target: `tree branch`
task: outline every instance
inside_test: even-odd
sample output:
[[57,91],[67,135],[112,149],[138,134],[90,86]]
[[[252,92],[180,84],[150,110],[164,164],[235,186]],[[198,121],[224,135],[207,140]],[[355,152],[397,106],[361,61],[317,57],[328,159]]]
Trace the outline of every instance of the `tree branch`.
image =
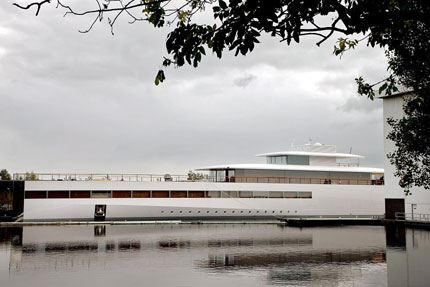
[[36,13],[35,16],[38,16],[41,6],[46,3],[50,3],[52,1],[50,0],[45,0],[41,2],[35,2],[31,3],[24,7],[19,4],[15,3],[11,4],[21,9],[26,10],[30,8],[31,6],[36,5],[37,7]]

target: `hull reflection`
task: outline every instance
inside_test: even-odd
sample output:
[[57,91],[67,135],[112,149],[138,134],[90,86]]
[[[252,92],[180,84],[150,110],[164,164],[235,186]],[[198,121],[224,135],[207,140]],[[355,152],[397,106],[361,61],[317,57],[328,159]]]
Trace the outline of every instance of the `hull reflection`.
[[265,254],[252,254],[254,255],[241,254],[209,255],[208,261],[204,261],[198,266],[204,268],[236,267],[240,268],[259,267],[275,265],[281,265],[293,263],[354,263],[358,262],[379,263],[386,263],[386,256],[385,249],[378,249],[376,250],[369,250],[347,251],[340,252],[332,251],[291,252],[287,253]]
[[50,282],[67,278],[67,283],[63,286],[96,285],[101,281],[104,287],[118,286],[118,278],[123,278],[126,285],[165,286],[260,286],[280,285],[295,286],[427,286],[418,284],[430,281],[429,272],[425,270],[430,253],[430,235],[429,231],[396,230],[387,232],[382,226],[359,226],[303,228],[280,227],[275,225],[221,225],[116,226],[105,225],[89,226],[50,226],[26,227],[18,229],[0,229],[0,282],[7,282],[6,286],[43,286]]

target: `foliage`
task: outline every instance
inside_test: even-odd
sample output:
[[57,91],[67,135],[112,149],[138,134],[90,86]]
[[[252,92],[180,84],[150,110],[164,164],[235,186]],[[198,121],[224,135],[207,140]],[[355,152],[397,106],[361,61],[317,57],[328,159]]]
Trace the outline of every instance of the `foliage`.
[[0,189],[0,210],[11,210],[13,207],[13,193],[11,189],[9,188],[5,188],[7,189]]
[[200,173],[194,173],[194,172],[190,170],[188,173],[188,177],[187,180],[190,181],[197,181],[201,180],[205,178],[204,174]]
[[420,186],[430,190],[430,56],[430,26],[426,23],[417,21],[407,23],[405,28],[396,31],[388,41],[388,45],[391,49],[387,54],[389,61],[389,67],[397,78],[397,83],[406,87],[414,92],[405,97],[405,102],[403,107],[405,115],[400,119],[389,119],[388,122],[392,128],[387,138],[395,142],[396,150],[388,155],[391,162],[396,168],[396,176],[401,178],[400,184],[405,190],[406,194],[408,194],[412,186]]
[[[175,3],[168,0],[132,0],[128,2],[105,0],[95,0],[99,9],[76,11],[72,7],[63,3],[64,0],[56,0],[57,7],[67,10],[65,15],[88,16],[95,15],[94,20],[88,29],[80,32],[88,32],[96,22],[104,20],[106,14],[115,16],[106,18],[112,29],[119,16],[126,15],[132,19],[131,23],[138,21],[150,22],[154,27],[173,26],[173,30],[167,35],[166,48],[170,58],[165,58],[162,65],[166,67],[172,65],[179,67],[187,64],[197,67],[208,50],[221,58],[225,49],[244,55],[252,52],[263,34],[267,34],[289,44],[293,42],[299,43],[301,38],[307,36],[319,37],[318,46],[335,33],[350,35],[362,33],[365,37],[360,40],[340,38],[334,52],[338,56],[347,50],[352,49],[365,38],[370,46],[386,46],[392,33],[403,28],[410,21],[428,21],[429,1],[425,0],[283,0],[276,1],[258,0],[187,0]],[[212,8],[212,23],[207,23],[199,18],[195,22],[193,16],[197,13],[205,11],[208,6]],[[29,9],[35,4],[38,13],[42,4],[48,5],[51,1],[31,2],[25,7],[18,4],[13,4],[23,9]],[[164,73],[157,71],[156,84],[164,80]],[[132,12],[139,8],[142,16],[137,16]],[[330,23],[322,25],[317,22]]]
[[[416,19],[399,23],[385,31],[381,31],[380,41],[386,49],[386,55],[388,59],[388,70],[392,73],[388,78],[372,85],[364,81],[361,77],[356,80],[358,84],[358,93],[367,96],[372,99],[375,95],[374,87],[380,84],[378,91],[380,95],[383,91],[388,96],[398,91],[398,86],[412,92],[406,94],[403,109],[405,115],[399,119],[388,118],[388,123],[392,129],[387,138],[395,142],[396,150],[388,155],[389,160],[396,168],[395,175],[401,178],[399,185],[405,189],[405,194],[410,194],[410,188],[414,186],[420,186],[426,189],[430,189],[430,56],[430,18],[426,19]],[[408,1],[409,7],[429,15],[430,3],[419,1]]]
[[426,189],[430,189],[430,114],[429,116],[430,107],[428,98],[419,97],[414,95],[405,102],[404,106],[405,116],[400,119],[388,119],[388,123],[391,125],[392,129],[388,136],[389,139],[395,142],[396,150],[388,155],[392,164],[396,166],[396,171],[395,175],[401,178],[399,185],[405,189],[405,193],[409,195],[411,186],[421,186]]
[[2,169],[0,172],[0,180],[11,180],[12,178],[8,171],[6,169]]
[[25,180],[32,180],[30,181],[38,180],[37,177],[37,175],[32,171],[30,172],[26,172],[25,175]]

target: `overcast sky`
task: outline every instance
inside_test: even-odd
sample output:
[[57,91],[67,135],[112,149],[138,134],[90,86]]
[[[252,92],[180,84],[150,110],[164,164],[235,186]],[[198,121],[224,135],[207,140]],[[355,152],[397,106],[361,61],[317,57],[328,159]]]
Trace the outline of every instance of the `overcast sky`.
[[268,37],[250,54],[245,57],[227,54],[220,60],[211,55],[204,58],[199,68],[186,67],[166,70],[166,82],[157,87],[154,83],[154,78],[166,53],[164,43],[169,29],[156,29],[145,23],[128,24],[126,18],[119,19],[113,37],[106,22],[98,23],[89,34],[80,34],[78,30],[88,28],[91,18],[63,17],[64,12],[51,5],[44,6],[38,18],[34,16],[34,9],[25,11],[11,5],[11,0],[0,1],[0,168],[6,168],[11,172],[121,172],[186,174],[187,170],[210,165],[240,163],[262,163],[264,159],[253,157],[257,154],[284,150],[291,146],[306,143],[310,137],[315,142],[337,145],[338,152],[351,152],[364,155],[363,166],[383,167],[382,103],[378,100],[374,102],[357,96],[354,78],[362,75],[370,81],[378,81],[386,76],[386,60],[382,50],[363,45],[339,58],[332,55],[335,38],[318,48],[315,37],[290,46]]

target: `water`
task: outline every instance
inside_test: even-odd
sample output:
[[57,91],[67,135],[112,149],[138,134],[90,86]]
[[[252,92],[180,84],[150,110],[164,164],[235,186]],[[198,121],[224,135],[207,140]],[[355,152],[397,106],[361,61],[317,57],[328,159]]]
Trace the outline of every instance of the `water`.
[[324,286],[429,286],[430,231],[395,229],[386,231],[384,227],[375,226],[304,228],[283,227],[275,225],[239,225],[219,224],[215,225],[139,225],[117,226],[39,226],[19,228],[0,228],[0,286],[121,286]]

